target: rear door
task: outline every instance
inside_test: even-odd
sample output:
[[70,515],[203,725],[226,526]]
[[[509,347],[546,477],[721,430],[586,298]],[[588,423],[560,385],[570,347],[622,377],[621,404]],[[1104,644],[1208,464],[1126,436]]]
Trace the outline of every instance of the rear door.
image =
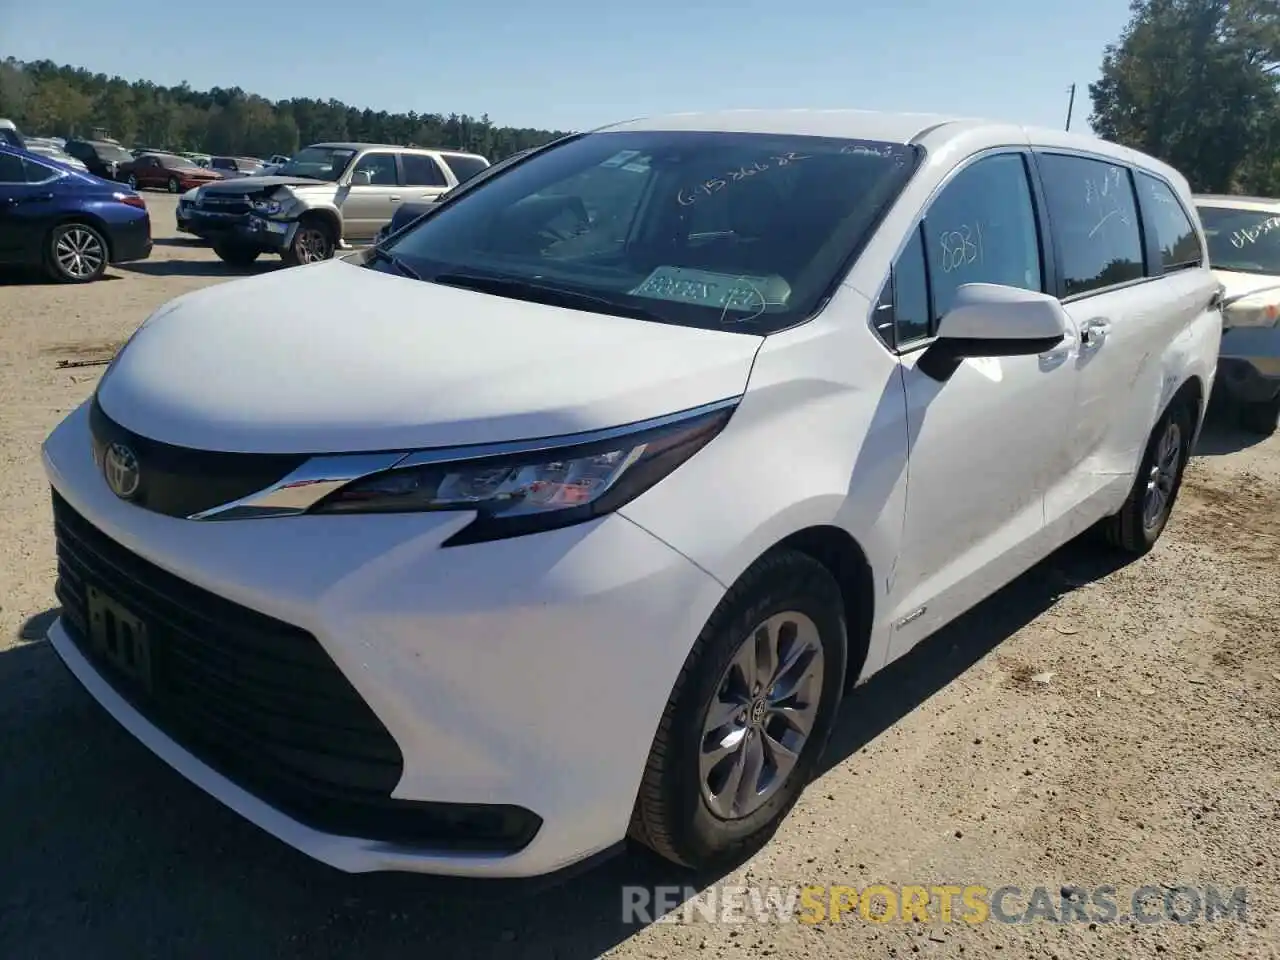
[[414,153],[401,153],[400,158],[402,181],[405,186],[405,200],[420,202],[430,202],[437,199],[452,188],[453,184],[436,159],[429,155]]
[[41,259],[48,228],[57,209],[56,202],[57,185],[62,176],[60,172],[29,158],[12,153],[0,152],[0,260],[12,263],[38,263]]
[[892,285],[895,343],[900,355],[909,430],[908,496],[901,548],[890,599],[894,630],[889,656],[895,657],[1024,570],[1046,552],[1043,497],[1048,486],[1064,469],[1068,429],[1075,416],[1076,376],[1071,360],[1075,336],[1042,355],[966,359],[947,382],[938,382],[916,366],[961,285],[980,281],[1045,292],[1052,288],[1052,266],[1042,247],[1042,202],[1031,174],[1029,150],[1001,149],[968,160],[940,190],[893,268]]
[[1069,457],[1072,464],[1052,486],[1046,500],[1046,519],[1070,537],[1120,505],[1130,486],[1166,390],[1161,360],[1169,344],[1204,310],[1213,293],[1200,266],[1203,256],[1198,237],[1169,184],[1103,157],[1040,150],[1037,159],[1052,224],[1061,280],[1059,295],[1081,334],[1075,363],[1080,385],[1078,414],[1071,428]]
[[341,206],[344,226],[344,238],[350,240],[371,240],[381,226],[389,222],[397,206],[404,200],[405,188],[401,186],[396,154],[391,152],[371,151],[362,155],[354,164],[350,176],[350,185]]

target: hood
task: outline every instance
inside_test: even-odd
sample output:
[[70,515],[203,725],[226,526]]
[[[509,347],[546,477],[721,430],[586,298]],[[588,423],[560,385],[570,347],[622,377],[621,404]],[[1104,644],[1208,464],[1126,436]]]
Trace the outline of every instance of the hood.
[[437,285],[382,273],[339,260],[231,282],[185,295],[157,311],[120,352],[100,384],[98,398],[107,415],[132,431],[155,440],[207,450],[254,453],[310,453],[422,448],[540,438],[629,424],[742,394],[762,337],[593,314]]
[[233,175],[220,182],[211,183],[203,189],[207,192],[241,194],[283,186],[294,186],[329,187],[336,188],[337,184],[308,178],[280,176],[247,176],[237,177]]
[[1249,273],[1221,270],[1214,270],[1214,275],[1224,287],[1224,298],[1231,298],[1249,294],[1254,291],[1266,291],[1273,294],[1277,301],[1280,302],[1280,275]]

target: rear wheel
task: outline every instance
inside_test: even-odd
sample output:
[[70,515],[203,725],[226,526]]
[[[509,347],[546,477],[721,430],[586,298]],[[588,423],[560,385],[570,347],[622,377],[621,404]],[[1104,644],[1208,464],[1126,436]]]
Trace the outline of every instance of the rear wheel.
[[1239,412],[1239,422],[1242,428],[1250,432],[1264,436],[1269,436],[1275,433],[1280,422],[1280,396],[1269,401],[1249,403],[1241,405]]
[[289,247],[282,254],[282,258],[286,264],[291,266],[317,262],[332,258],[337,241],[331,226],[321,218],[314,216],[302,218]]
[[107,242],[101,233],[95,228],[83,223],[69,223],[55,226],[46,240],[46,270],[55,281],[71,283],[87,283],[99,279],[104,273],[109,259]]
[[214,246],[214,253],[226,263],[238,266],[247,266],[253,263],[260,256],[260,251],[254,248],[228,244],[218,244]]
[[1149,551],[1161,535],[1170,515],[1180,488],[1186,464],[1189,458],[1193,427],[1193,413],[1186,402],[1176,401],[1162,416],[1151,433],[1136,479],[1128,497],[1119,511],[1103,522],[1103,533],[1112,545],[1126,552],[1141,556]]
[[768,555],[747,571],[721,602],[696,641],[671,694],[653,742],[632,819],[631,836],[671,861],[696,869],[715,868],[746,856],[767,842],[811,779],[832,726],[843,686],[846,652],[844,612],[840,589],[825,567],[805,554],[787,550]]

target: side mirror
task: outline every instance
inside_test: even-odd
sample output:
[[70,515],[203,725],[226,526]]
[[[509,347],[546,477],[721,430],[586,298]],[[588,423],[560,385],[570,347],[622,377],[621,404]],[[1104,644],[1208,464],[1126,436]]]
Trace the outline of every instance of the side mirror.
[[1064,340],[1069,326],[1068,319],[1060,301],[1051,295],[1010,286],[982,283],[962,284],[957,290],[950,310],[941,318],[936,339],[921,356],[916,367],[941,383],[948,380],[966,357],[1034,356],[1050,350]]
[[372,176],[370,172],[366,170],[359,170],[352,173],[351,182],[352,186],[361,185],[369,185],[372,180]]

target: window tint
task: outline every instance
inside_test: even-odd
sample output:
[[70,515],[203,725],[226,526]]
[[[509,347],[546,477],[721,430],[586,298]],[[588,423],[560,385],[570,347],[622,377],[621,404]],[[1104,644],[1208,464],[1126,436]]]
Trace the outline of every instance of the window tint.
[[401,154],[401,160],[405,185],[414,186],[437,186],[442,187],[447,185],[447,179],[434,160],[429,156],[418,154]]
[[0,183],[6,183],[10,184],[27,182],[22,159],[18,156],[6,153],[0,153]]
[[234,161],[224,158],[213,158],[210,163],[212,169],[219,170],[228,170],[235,171],[236,167]]
[[1024,162],[1019,154],[991,156],[978,161],[961,171],[945,188],[931,206],[924,220],[927,263],[933,296],[933,318],[936,323],[950,308],[957,288],[966,283],[992,283],[1039,291],[1043,288],[1038,234],[1034,208]]
[[26,183],[40,183],[50,179],[59,172],[54,169],[29,158],[23,158],[24,178]]
[[358,160],[352,178],[362,173],[368,174],[368,185],[377,186],[390,186],[398,184],[398,176],[394,155],[387,153],[373,153],[365,155]]
[[23,148],[23,143],[18,134],[13,130],[6,128],[0,128],[0,142],[5,142],[12,146],[19,148]]
[[1162,270],[1166,272],[1200,264],[1203,256],[1199,240],[1188,216],[1172,189],[1165,183],[1151,176],[1139,173],[1137,178],[1142,197],[1145,222],[1153,233],[1161,255]]
[[453,172],[459,183],[463,183],[487,168],[488,164],[482,159],[478,157],[452,154],[445,154],[443,157]]
[[925,252],[921,230],[916,229],[911,239],[893,267],[892,276],[892,288],[896,345],[902,345],[929,335],[930,327],[929,293]]
[[1060,253],[1065,294],[1069,296],[1140,278],[1145,274],[1142,241],[1132,186],[1127,168],[1100,160],[1064,155],[1042,154],[1039,161],[1055,242]]

